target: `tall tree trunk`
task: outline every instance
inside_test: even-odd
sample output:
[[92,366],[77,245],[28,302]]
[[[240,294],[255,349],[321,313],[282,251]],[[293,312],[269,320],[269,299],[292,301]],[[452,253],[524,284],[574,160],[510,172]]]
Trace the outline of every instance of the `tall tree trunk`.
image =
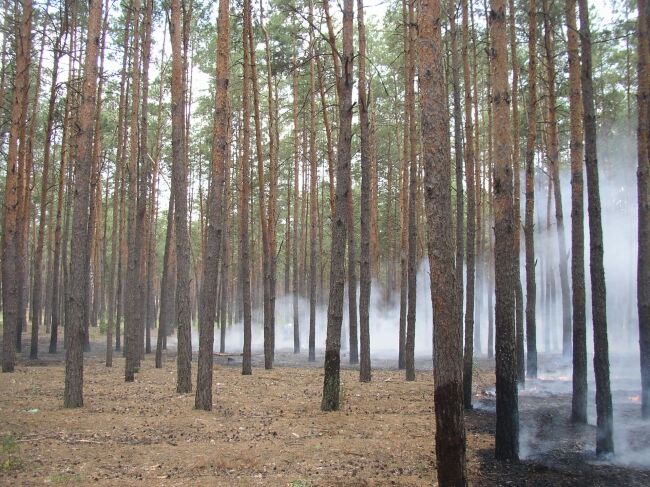
[[458,40],[459,34],[456,21],[456,11],[449,12],[451,47],[451,64],[454,131],[454,147],[456,208],[455,247],[455,265],[457,293],[456,305],[458,309],[458,319],[463,322],[464,281],[463,277],[465,248],[464,236],[465,226],[463,180],[463,151],[462,128],[462,116],[460,74],[460,62],[458,50]]
[[[310,47],[309,77],[310,87],[310,119],[309,142],[310,182],[309,186],[310,190],[310,268],[309,302],[310,304],[309,315],[309,361],[315,361],[316,303],[318,253],[317,228],[318,207],[317,188],[317,165],[316,142],[316,109],[315,76],[315,54],[313,29],[309,29]],[[309,22],[313,24],[313,1],[309,1]]]
[[613,437],[613,413],[609,374],[609,363],[606,304],[606,289],[603,259],[603,244],[596,136],[596,120],[592,74],[592,59],[588,4],[588,0],[578,0],[579,9],[581,47],[581,75],[585,141],[585,160],[587,179],[587,188],[590,246],[590,261],[592,296],[592,309],[594,352],[594,368],[596,383],[597,437],[596,450],[598,454],[608,454],[614,452]]
[[560,279],[562,302],[562,315],[563,319],[562,332],[562,349],[564,357],[569,357],[571,353],[571,303],[570,288],[568,278],[566,244],[564,230],[563,209],[559,168],[559,150],[556,99],[556,80],[554,52],[554,37],[552,19],[552,15],[549,8],[548,0],[543,0],[544,22],[544,40],[546,60],[548,91],[548,152],[549,169],[553,180],[555,211],[557,227]]
[[372,160],[370,141],[370,123],[368,114],[370,101],[366,88],[366,37],[364,19],[364,10],[363,0],[357,0],[358,39],[359,45],[358,76],[358,95],[360,134],[361,166],[361,198],[360,219],[361,225],[360,244],[360,294],[359,298],[360,352],[360,382],[370,382],[371,378],[370,344],[369,327],[369,312],[371,289],[371,222],[372,182]]
[[191,339],[190,267],[190,251],[188,227],[188,201],[187,190],[188,184],[187,151],[185,94],[186,80],[183,74],[186,60],[182,47],[183,26],[189,21],[188,7],[184,0],[172,0],[171,9],[170,35],[172,50],[172,189],[174,201],[174,216],[175,220],[177,269],[176,302],[176,318],[178,342],[177,365],[177,393],[187,393],[191,391],[191,360],[192,356]]
[[294,195],[293,239],[292,260],[292,299],[293,321],[293,334],[294,354],[300,353],[300,331],[298,305],[299,285],[298,252],[299,240],[298,236],[299,232],[298,228],[300,208],[300,202],[298,194],[299,182],[299,148],[300,142],[299,138],[298,115],[298,68],[297,63],[294,63],[292,78],[292,97],[293,101],[292,105],[293,117],[293,161]]
[[[409,126],[409,112],[406,108],[405,100],[404,113],[404,131],[403,136],[404,140],[401,157],[400,213],[400,298],[398,368],[405,369],[406,365],[406,336],[408,292],[408,205],[409,153]],[[410,26],[408,18],[407,0],[402,0],[402,17],[404,28],[403,32],[404,42],[404,67],[405,93],[408,89],[409,65],[409,48],[410,44],[409,35]]]
[[49,184],[50,162],[52,155],[52,141],[54,126],[54,112],[57,95],[57,82],[59,61],[62,55],[61,46],[65,33],[62,25],[55,40],[54,51],[54,56],[49,96],[47,117],[45,125],[45,142],[43,152],[43,165],[41,177],[40,211],[38,231],[38,236],[34,258],[34,272],[32,298],[32,335],[30,353],[30,358],[36,358],[38,354],[38,333],[41,322],[42,314],[41,310],[43,253]]
[[251,28],[251,9],[250,0],[244,0],[243,41],[243,91],[242,95],[243,129],[243,144],[241,160],[241,187],[238,211],[239,215],[239,238],[240,242],[239,253],[240,266],[239,271],[239,282],[242,294],[243,318],[244,335],[242,369],[242,375],[252,375],[251,352],[251,302],[250,269],[249,215],[250,185],[250,82],[251,74],[250,49],[249,42],[251,38],[249,32]]
[[464,348],[463,367],[463,389],[464,407],[469,410],[472,406],[472,377],[474,346],[474,316],[476,236],[476,190],[475,173],[474,131],[472,116],[472,99],[469,57],[469,23],[468,0],[462,0],[462,53],[465,107],[465,179],[467,190],[467,230],[466,237],[467,255],[466,260],[466,291]]
[[529,26],[528,63],[528,130],[526,142],[525,167],[525,223],[524,227],[525,243],[526,289],[526,343],[527,349],[526,372],[528,378],[537,378],[536,301],[536,269],[534,237],[535,168],[535,156],[537,125],[537,52],[537,7],[536,0],[529,0],[528,13]]
[[21,290],[20,269],[18,258],[19,250],[18,227],[23,224],[19,219],[20,194],[19,183],[19,174],[25,161],[19,158],[20,148],[26,144],[25,135],[28,104],[31,48],[31,28],[32,6],[31,0],[24,0],[22,4],[22,13],[16,34],[16,62],[11,111],[11,124],[7,157],[7,174],[5,182],[3,235],[2,246],[2,273],[3,343],[2,372],[13,372],[15,363],[16,340],[21,331],[19,327],[19,305]]
[[515,10],[514,0],[509,0],[510,42],[510,46],[512,69],[512,97],[513,153],[512,158],[514,183],[513,188],[514,249],[513,257],[514,272],[513,276],[515,289],[515,317],[516,339],[517,371],[517,379],[519,384],[524,385],[525,381],[524,327],[523,298],[520,267],[520,244],[521,240],[520,233],[521,220],[520,209],[521,185],[521,170],[520,155],[518,94],[519,84],[519,61],[517,57]]
[[212,379],[214,332],[214,326],[217,297],[217,287],[219,280],[219,266],[223,235],[223,201],[225,178],[225,168],[228,156],[228,122],[229,118],[228,101],[229,69],[229,0],[220,0],[217,28],[217,60],[215,106],[213,133],[211,171],[211,181],[208,200],[208,215],[207,242],[203,258],[204,266],[200,297],[199,318],[199,349],[197,383],[195,409],[212,410]]
[[[451,159],[449,141],[449,115],[447,101],[444,62],[442,47],[440,4],[439,0],[422,0],[420,4],[419,21],[420,100],[421,111],[423,164],[425,169],[424,193],[426,206],[428,249],[430,268],[431,295],[434,317],[434,401],[436,405],[436,451],[438,483],[442,486],[467,486],[465,464],[465,435],[463,407],[462,372],[462,308],[456,305],[460,296],[457,288],[452,230],[451,183]],[[441,286],[442,281],[448,284]]]
[[83,403],[83,361],[84,321],[87,296],[86,283],[89,278],[87,264],[87,243],[89,216],[89,196],[94,121],[96,105],[97,62],[102,14],[102,0],[90,0],[84,69],[83,85],[81,94],[82,98],[77,121],[78,131],[76,139],[77,150],[74,171],[74,185],[75,191],[72,227],[71,255],[75,256],[71,262],[72,287],[66,310],[66,329],[67,339],[64,402],[64,407],[69,408],[81,407]]
[[338,410],[340,405],[340,346],[344,287],[345,283],[344,262],[346,242],[347,219],[346,212],[349,206],[347,193],[350,187],[350,173],[352,126],[353,52],[353,0],[344,0],[343,13],[343,41],[341,55],[342,68],[337,76],[337,89],[339,101],[339,118],[335,210],[332,221],[332,239],[330,265],[330,284],[324,374],[323,395],[321,405],[323,411]]
[[270,304],[270,242],[268,221],[266,217],[266,186],[264,168],[264,158],[262,138],[261,123],[259,85],[252,24],[248,29],[248,40],[251,77],[253,92],[253,100],[257,165],[258,187],[258,199],[262,246],[261,248],[263,303],[264,360],[265,369],[271,369],[273,365],[273,335]]
[[638,127],[637,131],[638,143],[638,169],[637,173],[638,191],[638,252],[637,299],[639,327],[640,360],[642,383],[642,415],[645,419],[650,417],[650,131],[650,17],[650,2],[646,0],[639,0],[638,5],[638,92],[637,100],[638,106]]
[[[136,366],[140,367],[140,361],[150,349],[150,336],[147,335],[145,344],[145,335],[149,330],[149,319],[147,311],[149,302],[148,283],[148,274],[150,270],[148,264],[149,247],[148,240],[152,238],[153,224],[148,213],[149,206],[154,200],[152,176],[151,156],[149,150],[149,69],[151,54],[152,32],[153,0],[144,0],[142,47],[142,92],[140,116],[140,142],[139,163],[140,167],[136,221],[136,250],[138,261],[138,270],[140,286],[140,325],[137,330],[138,352]],[[151,195],[148,201],[147,195]]]
[[584,206],[583,183],[583,135],[582,125],[583,113],[581,99],[579,36],[576,23],[576,0],[567,0],[565,7],[568,45],[570,115],[570,143],[572,202],[571,212],[572,222],[572,257],[571,264],[573,327],[573,368],[572,421],[580,423],[587,423],[587,363],[586,330],[584,251]]
[[274,106],[274,101],[272,57],[268,32],[263,23],[263,2],[260,2],[260,23],[264,37],[267,75],[268,119],[269,145],[269,189],[267,215],[261,215],[267,219],[267,229],[269,238],[268,247],[268,271],[266,276],[268,289],[268,317],[270,340],[270,356],[272,367],[275,351],[275,310],[277,275],[277,236],[276,232],[277,212],[278,161],[279,141],[277,127],[278,122],[276,110],[277,102]]
[[415,73],[415,54],[417,34],[415,13],[413,2],[409,2],[408,16],[409,22],[409,39],[406,96],[406,110],[409,114],[409,190],[408,213],[408,277],[407,281],[408,291],[405,355],[406,380],[415,381],[415,331],[416,309],[417,271],[417,216],[416,212],[417,202],[418,171],[417,162],[417,142],[414,87]]
[[135,373],[139,366],[139,330],[143,323],[142,308],[143,299],[140,266],[143,264],[140,253],[143,228],[141,226],[143,222],[139,214],[141,199],[138,194],[138,183],[139,165],[142,172],[140,156],[144,148],[140,147],[140,132],[142,128],[139,122],[141,87],[140,45],[141,0],[133,0],[133,54],[131,94],[132,98],[130,120],[131,139],[127,170],[127,198],[128,202],[127,241],[128,250],[126,290],[125,299],[125,350],[126,354],[125,371],[125,381],[130,382],[134,381]]
[[496,329],[496,371],[497,413],[495,453],[498,460],[518,460],[518,400],[516,376],[516,353],[515,346],[513,254],[514,244],[512,152],[509,105],[510,96],[508,86],[507,26],[504,0],[491,0],[489,32],[491,41],[490,66],[492,85],[491,101],[494,115],[493,134],[495,145],[495,160],[493,188],[495,221],[494,225],[495,243]]

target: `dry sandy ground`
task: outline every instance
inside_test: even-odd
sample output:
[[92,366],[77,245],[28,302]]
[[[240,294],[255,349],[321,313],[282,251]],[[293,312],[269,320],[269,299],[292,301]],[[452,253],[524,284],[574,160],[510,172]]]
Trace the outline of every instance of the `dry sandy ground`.
[[[175,361],[168,357],[162,369],[154,369],[153,358],[148,355],[134,383],[123,383],[123,358],[116,359],[113,368],[105,368],[100,352],[90,354],[85,361],[84,408],[72,410],[62,408],[64,370],[61,354],[37,363],[21,360],[14,374],[0,374],[0,433],[4,438],[0,462],[0,485],[157,485],[164,486],[225,485],[303,486],[356,485],[435,485],[433,386],[430,372],[418,372],[417,382],[405,382],[402,371],[374,370],[372,383],[359,384],[356,370],[343,370],[343,406],[339,412],[323,413],[319,410],[322,382],[322,367],[297,366],[287,358],[284,365],[269,371],[256,367],[252,376],[241,376],[238,360],[230,365],[222,359],[214,367],[214,408],[212,412],[193,410],[194,394],[180,395],[175,392]],[[496,485],[650,485],[650,472],[594,463],[577,454],[561,460],[551,457],[509,465],[493,461],[494,414],[488,410],[474,410],[467,414],[467,453],[470,484],[479,486]],[[493,384],[493,376],[484,368],[476,376],[478,396]],[[563,422],[543,416],[546,433]],[[594,436],[591,430],[580,434]]]

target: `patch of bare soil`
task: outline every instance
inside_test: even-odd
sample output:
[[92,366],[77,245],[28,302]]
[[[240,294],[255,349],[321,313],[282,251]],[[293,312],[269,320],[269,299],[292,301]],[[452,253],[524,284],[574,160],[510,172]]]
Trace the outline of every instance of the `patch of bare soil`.
[[[419,372],[416,382],[405,382],[403,373],[395,370],[374,370],[371,384],[358,383],[358,371],[347,369],[342,372],[343,407],[339,412],[323,413],[319,409],[323,376],[321,367],[307,367],[305,357],[297,359],[290,354],[278,354],[276,369],[267,371],[257,366],[251,376],[241,376],[239,358],[218,357],[214,370],[214,408],[212,412],[193,410],[194,396],[175,393],[175,358],[168,356],[163,369],[154,369],[153,357],[147,356],[134,383],[123,382],[124,361],[117,353],[113,368],[105,368],[100,346],[85,358],[84,408],[71,410],[62,408],[64,370],[62,353],[33,363],[21,358],[14,374],[0,374],[0,433],[4,439],[0,462],[0,485],[158,485],[162,486],[217,485],[311,486],[386,485],[417,486],[435,484],[434,414],[431,372]],[[568,448],[566,456],[554,451],[543,457],[508,465],[493,460],[495,414],[490,410],[489,390],[495,380],[484,363],[476,374],[477,403],[485,405],[467,413],[467,454],[470,483],[477,486],[507,485],[562,486],[650,485],[650,472],[594,462],[589,457]],[[531,408],[539,416],[540,434],[573,436],[564,419],[568,412],[560,402],[551,402],[549,410]],[[586,442],[594,431],[585,427],[578,435]]]

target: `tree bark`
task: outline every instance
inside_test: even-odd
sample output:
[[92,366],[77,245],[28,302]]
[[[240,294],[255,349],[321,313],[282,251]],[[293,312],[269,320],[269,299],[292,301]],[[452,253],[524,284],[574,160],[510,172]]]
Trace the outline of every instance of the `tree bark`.
[[343,298],[345,281],[344,262],[346,242],[348,195],[350,184],[350,171],[352,126],[353,52],[353,0],[344,0],[343,13],[343,42],[341,56],[342,69],[337,77],[337,89],[339,101],[339,120],[335,209],[332,221],[332,239],[330,265],[330,289],[324,371],[324,380],[321,410],[326,411],[338,410],[340,406],[340,351]]
[[490,59],[490,67],[492,83],[492,93],[491,100],[494,115],[493,132],[495,151],[495,163],[493,181],[494,207],[495,221],[494,225],[495,241],[496,333],[496,369],[497,415],[495,445],[495,457],[500,460],[518,460],[518,401],[516,375],[516,354],[515,345],[513,256],[514,242],[512,152],[509,105],[510,97],[508,86],[507,26],[504,0],[490,0],[489,29],[491,42]]
[[172,0],[171,9],[170,35],[172,50],[172,189],[174,201],[174,218],[176,237],[177,274],[176,297],[176,318],[178,342],[177,365],[177,393],[187,393],[191,391],[191,360],[192,356],[191,339],[190,264],[190,255],[188,225],[188,198],[187,194],[188,174],[186,163],[186,155],[187,151],[185,93],[186,82],[184,74],[185,58],[182,47],[183,25],[189,21],[186,0]]
[[463,408],[462,323],[462,309],[456,304],[460,296],[457,288],[452,229],[451,189],[451,159],[449,141],[449,115],[447,101],[439,0],[421,0],[419,18],[420,105],[421,109],[423,163],[425,170],[424,192],[426,208],[431,291],[434,319],[433,343],[434,395],[436,423],[436,454],[438,483],[442,486],[467,486],[465,464],[465,434]]
[[360,382],[371,382],[371,372],[369,322],[369,312],[371,289],[371,225],[372,169],[370,138],[369,106],[370,102],[366,87],[366,36],[364,20],[364,10],[363,0],[357,0],[358,41],[359,45],[358,76],[358,95],[360,134],[361,168],[361,197],[360,220],[360,294],[359,298],[360,352]]
[[517,380],[520,385],[525,386],[524,324],[523,301],[523,295],[521,283],[520,260],[520,235],[521,217],[520,212],[521,178],[519,127],[518,91],[519,87],[519,62],[517,57],[515,11],[514,0],[509,0],[510,40],[510,44],[512,71],[512,114],[513,136],[513,153],[512,157],[514,182],[513,191],[514,246],[513,259],[514,272],[513,276],[515,289],[515,317],[516,339],[517,371]]
[[89,196],[94,121],[96,105],[97,63],[102,15],[102,0],[90,0],[81,105],[78,113],[76,144],[77,150],[74,168],[74,205],[72,223],[71,255],[75,256],[71,262],[71,274],[74,278],[71,284],[71,292],[66,309],[66,329],[67,340],[65,376],[64,407],[71,408],[83,406],[83,363],[84,321],[87,297],[86,284],[89,278],[87,264],[87,244],[89,213]]
[[243,145],[241,161],[241,188],[239,204],[239,237],[240,241],[239,256],[240,261],[239,278],[242,294],[244,334],[242,370],[243,375],[252,375],[251,354],[251,306],[250,271],[249,212],[250,186],[250,58],[250,36],[248,31],[251,27],[251,9],[250,0],[244,0],[243,43],[244,58],[243,63],[243,92],[242,96],[243,128]]
[[125,313],[124,312],[125,346],[126,357],[125,366],[125,381],[130,382],[134,381],[135,373],[139,366],[139,344],[138,340],[139,330],[142,324],[142,286],[140,268],[142,263],[140,252],[140,241],[142,237],[141,219],[139,215],[138,178],[138,169],[140,158],[140,132],[142,128],[139,123],[141,86],[140,51],[140,45],[141,0],[133,0],[132,6],[133,14],[133,54],[131,96],[130,130],[131,142],[126,175],[127,179],[127,199],[128,203],[127,224],[127,247],[128,247]]
[[214,335],[214,325],[218,293],[217,288],[219,280],[219,267],[223,236],[223,201],[225,178],[225,168],[228,156],[228,122],[229,118],[228,101],[229,69],[229,0],[220,0],[217,27],[217,60],[215,106],[212,147],[211,178],[208,201],[208,214],[207,241],[203,258],[203,281],[201,286],[199,314],[199,349],[197,383],[195,403],[195,409],[212,410],[212,378]]
[[588,0],[578,0],[579,10],[581,45],[581,71],[582,97],[584,116],[585,148],[585,162],[587,178],[587,190],[590,244],[590,262],[592,297],[592,309],[594,352],[594,367],[596,387],[597,431],[596,451],[598,455],[614,453],[613,434],[613,413],[609,374],[609,363],[606,304],[606,289],[603,259],[603,242],[596,137],[596,120],[592,74],[592,59],[588,4]]
[[[318,209],[317,180],[316,128],[316,104],[315,81],[315,54],[313,29],[309,29],[310,45],[309,78],[310,88],[310,119],[309,142],[310,180],[309,186],[310,196],[309,202],[310,206],[310,267],[309,274],[310,278],[309,289],[309,362],[315,361],[316,304],[318,253],[317,229]],[[313,24],[313,1],[309,1],[309,22]]]
[[42,273],[46,215],[47,211],[50,165],[52,154],[52,140],[54,128],[54,112],[57,95],[56,91],[59,61],[62,55],[61,45],[65,34],[63,26],[61,26],[55,41],[53,53],[53,62],[49,96],[47,116],[45,126],[45,140],[43,152],[43,165],[41,177],[41,185],[38,236],[34,257],[34,272],[32,298],[32,335],[30,351],[30,358],[37,358],[38,352],[38,332],[40,327],[42,315]]
[[16,34],[16,61],[11,110],[11,124],[7,157],[7,174],[5,182],[2,252],[2,273],[3,343],[2,372],[14,372],[15,363],[16,341],[21,331],[19,327],[19,312],[21,288],[19,257],[19,226],[23,224],[19,219],[20,193],[19,174],[25,161],[19,159],[20,148],[26,144],[25,138],[30,74],[32,0],[24,0],[22,4],[22,11]]
[[463,396],[465,409],[472,409],[472,378],[474,347],[474,324],[476,233],[476,190],[475,173],[474,131],[472,116],[472,102],[471,79],[469,59],[469,23],[468,0],[462,0],[462,56],[463,68],[465,108],[465,179],[467,190],[467,222],[466,245],[467,249],[466,256],[466,291],[464,348],[463,371]]
[[556,79],[554,53],[554,38],[552,17],[547,0],[543,0],[544,22],[544,40],[546,60],[548,91],[548,154],[549,170],[553,180],[555,211],[557,227],[560,279],[562,302],[562,315],[563,319],[562,334],[562,349],[564,357],[569,357],[572,351],[571,338],[572,333],[571,326],[571,304],[570,287],[568,279],[566,244],[564,230],[563,209],[559,168],[559,150],[556,99]]
[[640,360],[642,384],[642,415],[645,419],[650,417],[650,131],[650,31],[649,27],[650,19],[650,2],[646,0],[639,0],[638,5],[638,127],[637,131],[638,169],[637,173],[638,193],[638,244],[637,303],[639,327]]
[[567,0],[565,7],[568,45],[570,121],[570,144],[572,203],[571,215],[572,219],[572,258],[571,262],[573,337],[573,377],[572,412],[571,417],[574,422],[587,424],[587,363],[584,253],[583,154],[583,134],[582,125],[583,113],[581,99],[579,36],[576,24],[576,0]]
[[535,169],[534,161],[535,157],[537,122],[537,67],[537,7],[536,0],[529,0],[528,15],[529,22],[528,65],[528,130],[526,142],[525,167],[525,223],[524,227],[525,241],[526,291],[526,343],[527,349],[526,372],[528,378],[537,378],[536,301],[536,271],[534,236]]
[[409,24],[409,40],[406,97],[406,110],[409,114],[409,189],[408,212],[408,276],[407,280],[408,294],[406,325],[405,359],[406,381],[415,381],[415,331],[416,309],[417,275],[417,216],[416,212],[417,204],[418,171],[417,162],[417,142],[414,87],[415,73],[415,54],[417,34],[417,29],[413,2],[409,2],[408,14]]

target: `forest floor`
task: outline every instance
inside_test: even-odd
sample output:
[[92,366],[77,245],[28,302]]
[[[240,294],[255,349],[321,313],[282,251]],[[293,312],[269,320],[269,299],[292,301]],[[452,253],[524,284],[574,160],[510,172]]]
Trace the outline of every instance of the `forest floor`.
[[[418,372],[416,382],[406,382],[402,371],[386,368],[373,371],[372,383],[360,384],[356,370],[347,369],[342,372],[342,408],[338,412],[322,413],[319,408],[323,376],[321,356],[315,364],[308,364],[288,353],[278,353],[274,370],[260,368],[261,357],[255,357],[253,376],[240,375],[240,358],[217,357],[214,369],[214,409],[210,412],[193,410],[194,394],[175,393],[175,358],[168,354],[162,369],[154,369],[153,356],[147,356],[134,383],[123,383],[124,360],[117,354],[113,368],[105,368],[102,347],[98,342],[84,360],[84,408],[69,410],[63,409],[64,354],[48,355],[44,339],[40,361],[30,361],[21,356],[14,374],[0,374],[0,434],[4,438],[0,455],[0,485],[149,485],[172,486],[219,485],[309,486],[390,485],[415,486],[435,484],[435,469],[433,387],[430,370]],[[475,376],[476,408],[466,414],[468,472],[470,485],[483,486],[650,486],[650,469],[599,460],[594,455],[595,427],[575,428],[567,420],[571,396],[548,393],[542,400],[531,392],[520,397],[522,423],[526,423],[525,449],[552,444],[516,464],[494,461],[494,378],[490,362],[479,359]],[[638,448],[650,448],[650,424],[638,429]]]

